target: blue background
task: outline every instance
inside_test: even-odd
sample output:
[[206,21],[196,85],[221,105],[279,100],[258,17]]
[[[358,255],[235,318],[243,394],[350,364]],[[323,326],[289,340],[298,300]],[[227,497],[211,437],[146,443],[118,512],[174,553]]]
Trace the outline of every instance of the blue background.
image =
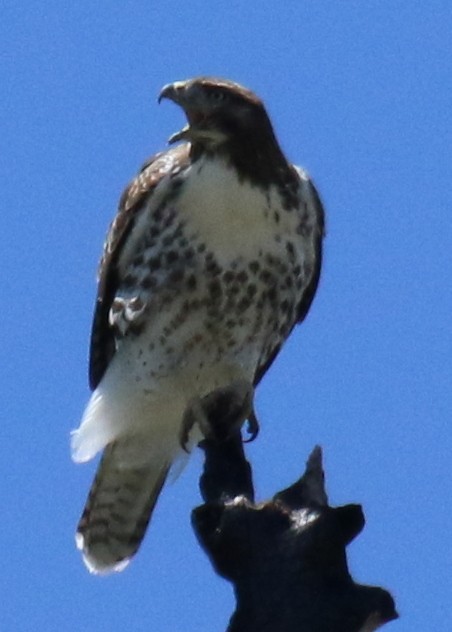
[[183,114],[170,103],[157,107],[156,96],[164,83],[201,74],[218,74],[246,84],[264,98],[285,153],[312,173],[328,210],[325,261],[319,292],[307,321],[295,332],[258,391],[257,406],[262,425],[259,439],[246,450],[253,464],[258,497],[262,500],[296,479],[316,442],[324,447],[328,490],[332,505],[362,502],[368,520],[365,530],[349,548],[350,567],[356,581],[384,586],[393,592],[402,618],[384,628],[396,631],[452,630],[451,475],[451,389],[452,155],[451,145],[452,9],[449,1],[305,1],[215,2],[146,1],[65,3],[48,1],[0,3],[0,167],[2,228],[0,232],[1,306],[1,505],[0,628],[8,631],[133,630],[214,632],[224,630],[235,601],[229,585],[215,577],[190,528],[189,511],[200,502],[197,484],[202,459],[196,453],[181,478],[164,490],[143,548],[125,572],[105,579],[88,575],[72,538],[94,471],[94,465],[75,466],[69,458],[69,431],[77,425],[89,395],[86,376],[88,339],[95,291],[95,272],[105,232],[122,189],[148,155],[164,147],[168,136],[183,125]]

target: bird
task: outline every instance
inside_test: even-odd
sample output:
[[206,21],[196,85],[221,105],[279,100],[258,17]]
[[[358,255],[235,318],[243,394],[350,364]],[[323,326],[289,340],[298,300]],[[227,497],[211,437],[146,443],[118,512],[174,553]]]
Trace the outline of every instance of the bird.
[[100,463],[77,529],[76,543],[90,572],[104,574],[124,569],[141,544],[156,503],[170,470],[175,468],[189,442],[193,425],[203,428],[203,404],[217,391],[243,402],[242,413],[256,430],[253,403],[254,391],[294,327],[306,318],[317,289],[320,275],[325,220],[323,206],[313,181],[305,170],[290,163],[281,148],[262,100],[252,90],[227,79],[205,76],[166,84],[157,100],[168,100],[182,108],[188,123],[168,140],[169,147],[150,158],[123,192],[116,215],[108,231],[101,258],[90,345],[89,381],[92,392],[78,429],[71,433],[72,460],[84,463],[102,451]]

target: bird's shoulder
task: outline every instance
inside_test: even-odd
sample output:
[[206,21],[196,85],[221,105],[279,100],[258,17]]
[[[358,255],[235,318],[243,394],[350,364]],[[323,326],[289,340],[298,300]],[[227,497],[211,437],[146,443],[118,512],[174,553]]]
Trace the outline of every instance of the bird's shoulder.
[[110,226],[104,246],[103,253],[99,268],[99,282],[101,285],[102,275],[108,267],[111,261],[115,256],[125,235],[127,234],[143,204],[153,192],[164,178],[177,174],[189,164],[189,146],[185,144],[155,154],[144,162],[139,172],[126,187],[120,198],[117,214]]
[[299,183],[299,194],[300,202],[299,207],[301,211],[308,210],[312,219],[317,234],[320,241],[325,235],[325,214],[324,207],[312,178],[309,174],[307,170],[302,167],[293,164],[292,167],[297,176]]

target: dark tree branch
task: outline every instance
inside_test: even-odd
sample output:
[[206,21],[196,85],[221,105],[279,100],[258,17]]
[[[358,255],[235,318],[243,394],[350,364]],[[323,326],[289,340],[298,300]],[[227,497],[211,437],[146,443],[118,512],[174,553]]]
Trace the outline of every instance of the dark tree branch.
[[199,540],[218,574],[232,582],[237,600],[236,609],[229,624],[228,632],[370,632],[398,617],[392,597],[383,589],[355,584],[348,572],[345,547],[363,530],[364,518],[360,505],[330,508],[325,490],[320,447],[315,448],[308,461],[305,473],[294,485],[278,493],[268,502],[255,504],[251,469],[245,458],[240,435],[236,433],[224,443],[208,438],[200,444],[205,454],[205,463],[200,485],[205,504],[193,510],[192,522]]

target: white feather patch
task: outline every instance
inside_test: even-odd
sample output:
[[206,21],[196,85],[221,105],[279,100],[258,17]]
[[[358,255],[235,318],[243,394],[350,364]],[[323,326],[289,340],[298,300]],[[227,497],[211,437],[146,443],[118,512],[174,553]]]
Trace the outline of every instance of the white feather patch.
[[92,395],[86,408],[79,428],[71,432],[71,445],[72,459],[76,462],[85,462],[90,460],[109,443],[115,438],[112,427],[103,421],[105,413],[105,402],[99,387]]

